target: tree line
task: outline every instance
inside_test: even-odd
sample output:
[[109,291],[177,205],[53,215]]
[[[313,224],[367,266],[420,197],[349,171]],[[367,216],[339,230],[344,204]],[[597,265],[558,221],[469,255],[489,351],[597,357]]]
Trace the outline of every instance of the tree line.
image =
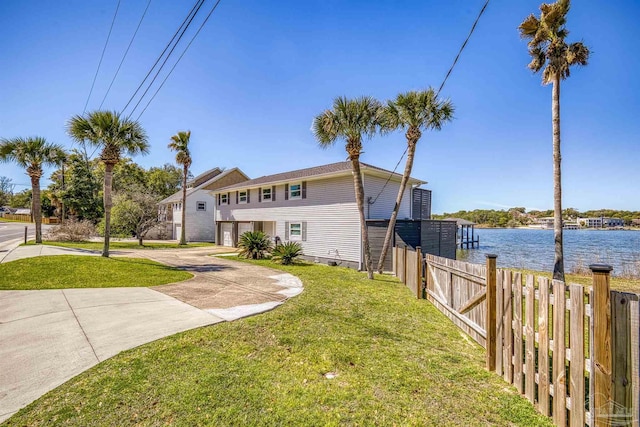
[[[482,227],[489,227],[512,228],[534,224],[541,218],[553,217],[554,213],[553,209],[541,211],[537,210],[526,211],[524,207],[516,207],[505,210],[492,210],[478,209],[470,211],[464,210],[450,213],[436,214],[432,216],[434,219],[457,218],[461,218],[475,223]],[[640,219],[640,211],[613,210],[611,209],[589,210],[581,212],[573,208],[567,208],[562,211],[562,217],[563,221],[574,221],[578,218],[597,218],[601,217],[618,218],[624,220],[626,226],[631,226],[634,219]]]
[[[183,207],[186,196],[186,181],[191,160],[188,148],[191,131],[181,132],[171,138],[168,148],[176,152],[176,163],[183,166],[182,172],[168,165],[146,171],[125,157],[149,153],[149,144],[147,135],[140,123],[116,112],[97,110],[86,114],[73,116],[67,124],[66,129],[68,135],[83,148],[82,152],[74,150],[69,153],[59,144],[52,143],[41,137],[0,138],[0,162],[13,162],[25,169],[31,181],[31,191],[30,204],[36,232],[36,243],[42,243],[42,226],[43,200],[39,183],[45,166],[60,167],[59,171],[54,172],[48,199],[52,206],[55,198],[59,202],[62,220],[67,208],[79,219],[93,221],[102,216],[101,222],[104,238],[102,256],[108,257],[112,223],[111,219],[115,198],[114,225],[138,237],[141,244],[145,232],[158,222],[157,201],[176,191],[176,180],[183,186]],[[86,147],[94,147],[99,153],[96,159],[90,161]],[[12,188],[5,177],[2,182],[6,188]],[[183,232],[180,244],[186,244]],[[100,181],[103,189],[100,194]],[[185,225],[183,216],[182,230]]]

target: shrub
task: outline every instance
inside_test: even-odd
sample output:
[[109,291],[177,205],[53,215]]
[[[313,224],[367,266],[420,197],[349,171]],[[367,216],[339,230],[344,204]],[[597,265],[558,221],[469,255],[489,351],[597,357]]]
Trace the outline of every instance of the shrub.
[[96,229],[92,222],[87,220],[79,221],[73,219],[69,219],[64,223],[54,227],[49,230],[46,237],[49,240],[57,241],[76,242],[85,241],[96,235]]
[[238,246],[240,250],[240,256],[253,259],[262,259],[267,257],[272,248],[271,238],[261,231],[250,231],[242,234],[239,241]]
[[272,255],[273,260],[280,263],[284,265],[288,265],[293,264],[294,260],[299,256],[303,254],[302,248],[300,244],[296,242],[286,242],[286,243],[278,245],[274,248]]

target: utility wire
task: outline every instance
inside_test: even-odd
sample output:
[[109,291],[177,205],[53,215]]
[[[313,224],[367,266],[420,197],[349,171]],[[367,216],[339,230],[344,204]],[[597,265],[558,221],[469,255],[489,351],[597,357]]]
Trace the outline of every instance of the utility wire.
[[[445,76],[436,93],[436,99],[440,93],[452,72],[469,40],[475,29],[480,19],[488,5],[490,0],[486,0],[486,1],[475,20],[472,26],[468,35],[463,43],[460,48],[452,64]],[[374,204],[385,189],[400,163],[408,151],[408,147],[406,147],[400,159],[387,179],[381,190],[373,200],[372,202],[368,201],[369,204]]]
[[153,78],[130,113],[130,116],[134,114],[140,104],[150,89],[171,56],[173,52],[178,45],[185,33],[189,27],[202,6],[206,0],[201,0],[199,5],[195,12],[191,17],[189,21],[182,31],[180,35],[161,65],[158,69]]
[[201,0],[197,0],[191,10],[185,18],[172,37],[147,74],[136,90],[130,98],[123,109],[120,111],[124,112],[133,100],[149,77],[164,55],[173,43],[176,38],[191,16],[197,8],[201,3]]
[[97,77],[102,63],[107,46],[111,35],[116,18],[118,11],[120,6],[121,0],[118,0],[117,6],[114,14],[110,28],[108,34],[99,62],[96,72],[94,76],[90,91],[84,106],[82,115],[84,115],[94,88]]
[[219,4],[221,0],[217,0],[217,1],[205,19],[184,50],[178,59],[160,85],[137,118],[136,120],[139,120],[154,99],[169,77],[178,64],[189,48],[204,26],[208,20]]
[[133,43],[141,25],[145,17],[151,3],[151,0],[148,0],[147,5],[142,15],[135,31],[122,58],[113,78],[105,94],[99,107],[101,109],[117,77],[122,66]]
[[489,0],[487,0],[482,8],[479,13],[475,21],[472,26],[468,35],[461,47],[452,64],[446,75],[437,92],[436,97],[440,93],[450,75],[454,68],[462,52],[467,44],[475,29],[480,19],[483,14],[489,3]]

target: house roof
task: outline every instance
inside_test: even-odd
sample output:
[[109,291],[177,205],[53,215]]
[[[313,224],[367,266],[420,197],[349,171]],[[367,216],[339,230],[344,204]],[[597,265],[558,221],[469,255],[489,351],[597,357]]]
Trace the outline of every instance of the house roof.
[[454,221],[456,222],[458,226],[465,225],[463,226],[474,225],[477,223],[460,218],[456,218],[448,217],[450,218],[445,218],[444,221]]
[[[345,175],[352,173],[352,165],[350,161],[340,162],[308,168],[264,176],[215,190],[215,192],[223,192],[231,190],[257,187],[261,185],[295,181],[296,180],[318,179],[333,176]],[[364,163],[360,163],[361,170],[372,174],[382,176],[386,178],[390,175],[400,181],[403,175]],[[410,177],[409,184],[424,184],[427,182]]]
[[200,174],[188,182],[187,185],[189,187],[197,187],[223,172],[219,167],[215,167],[204,172]]
[[[233,169],[226,170],[218,174],[216,174],[208,180],[200,183],[199,185],[191,188],[187,188],[187,197],[188,197],[195,192],[226,176],[232,172],[236,171],[240,172],[243,176],[247,177],[240,169],[236,168],[231,168]],[[182,189],[157,203],[161,205],[170,203],[182,201]],[[196,181],[197,178],[206,176],[216,170],[220,170],[219,168],[215,168],[201,174],[197,176],[192,182]]]

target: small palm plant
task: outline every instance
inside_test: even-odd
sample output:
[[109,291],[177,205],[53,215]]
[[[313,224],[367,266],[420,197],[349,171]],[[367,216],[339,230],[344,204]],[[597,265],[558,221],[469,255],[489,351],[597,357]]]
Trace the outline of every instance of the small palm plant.
[[242,234],[237,247],[241,249],[239,255],[246,258],[257,259],[264,259],[272,251],[272,242],[268,235],[261,231],[249,231]]
[[276,246],[272,253],[272,260],[280,263],[284,265],[289,265],[293,264],[295,260],[298,256],[303,255],[303,251],[302,247],[299,243],[295,242],[288,242]]

